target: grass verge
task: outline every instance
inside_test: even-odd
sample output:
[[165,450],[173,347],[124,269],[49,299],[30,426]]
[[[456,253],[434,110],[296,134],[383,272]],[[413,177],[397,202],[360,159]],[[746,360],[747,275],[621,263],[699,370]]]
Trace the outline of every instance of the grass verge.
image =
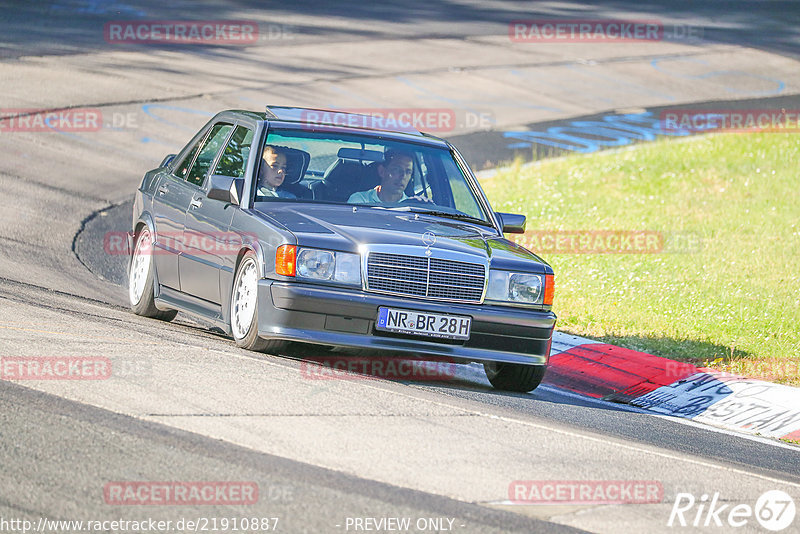
[[[753,134],[708,135],[683,142],[664,140],[617,152],[570,156],[523,167],[518,163],[481,182],[496,211],[524,213],[528,218],[528,233],[514,238],[550,262],[556,272],[556,310],[561,330],[657,355],[790,384],[800,385],[800,136],[793,134]],[[639,247],[621,252],[608,235],[618,235],[617,242],[639,231],[647,235]]]

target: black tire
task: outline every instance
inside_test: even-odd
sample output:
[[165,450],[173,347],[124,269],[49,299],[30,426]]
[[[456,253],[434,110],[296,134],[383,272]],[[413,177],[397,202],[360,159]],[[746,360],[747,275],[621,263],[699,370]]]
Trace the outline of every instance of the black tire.
[[484,369],[488,379],[494,388],[500,390],[518,392],[530,392],[537,388],[544,376],[547,367],[543,365],[531,365],[491,362],[484,362]]
[[[257,301],[257,293],[254,297],[252,317],[248,325],[242,325],[236,322],[239,303],[247,296],[236,291],[246,291],[240,284],[242,277],[246,275],[251,267],[258,268],[257,256],[249,250],[242,258],[237,267],[230,296],[230,312],[231,330],[237,346],[248,350],[276,354],[285,349],[288,343],[283,340],[276,340],[264,339],[258,335],[258,319],[259,313]],[[257,292],[257,286],[247,291],[253,290]]]
[[[155,306],[154,297],[154,272],[155,267],[152,255],[152,241],[149,229],[145,227],[140,230],[135,237],[134,246],[128,272],[129,301],[133,312],[141,316],[167,321],[174,319],[178,312],[174,310],[160,310]],[[135,294],[134,283],[142,281],[134,278],[134,267],[138,266],[137,261],[147,262],[140,267],[146,267],[146,273],[140,295]],[[145,246],[148,250],[144,251]],[[139,272],[140,276],[144,273]]]

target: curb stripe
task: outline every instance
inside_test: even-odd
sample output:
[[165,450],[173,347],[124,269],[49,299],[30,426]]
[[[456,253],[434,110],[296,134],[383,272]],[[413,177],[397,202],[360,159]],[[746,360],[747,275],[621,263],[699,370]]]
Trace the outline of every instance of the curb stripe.
[[617,402],[625,402],[698,372],[697,367],[652,355],[603,343],[596,343],[588,345],[580,345],[551,356],[550,365],[546,377],[547,383],[596,398],[603,398]]
[[553,347],[544,383],[593,398],[633,405],[651,412],[695,420],[741,432],[800,440],[800,394],[800,389],[716,371],[637,351],[556,332],[553,341]]

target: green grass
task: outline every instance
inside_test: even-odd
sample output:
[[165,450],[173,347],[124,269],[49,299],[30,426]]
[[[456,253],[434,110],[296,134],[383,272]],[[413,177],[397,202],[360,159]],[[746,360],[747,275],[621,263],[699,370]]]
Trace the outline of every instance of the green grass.
[[[518,163],[481,183],[497,211],[525,213],[528,218],[528,230],[645,230],[662,232],[667,239],[664,252],[651,254],[541,254],[556,270],[556,288],[554,308],[559,317],[558,329],[658,355],[713,366],[722,370],[800,384],[800,136],[790,134],[729,134],[694,138],[684,142],[660,141],[619,152],[572,156],[524,167]],[[700,239],[699,248],[681,251],[675,235],[691,235]]]

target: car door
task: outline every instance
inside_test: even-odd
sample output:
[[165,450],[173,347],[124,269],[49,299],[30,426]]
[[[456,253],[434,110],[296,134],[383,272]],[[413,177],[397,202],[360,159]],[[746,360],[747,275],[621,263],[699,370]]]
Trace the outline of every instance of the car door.
[[[213,154],[206,164],[197,168],[198,173],[203,170],[203,175],[196,174],[196,180],[202,179],[202,186],[193,192],[186,215],[184,231],[184,251],[179,259],[181,291],[188,294],[215,304],[221,303],[220,272],[226,262],[226,255],[235,254],[239,251],[236,235],[228,231],[236,206],[217,200],[207,198],[211,174],[220,174],[236,178],[243,178],[253,134],[252,130],[240,125],[235,128],[229,125],[227,129],[220,129],[215,136],[209,136],[208,154]],[[202,161],[199,154],[198,162]]]
[[183,234],[186,212],[191,201],[193,190],[186,182],[186,178],[200,147],[206,139],[208,133],[200,138],[178,164],[174,165],[171,172],[167,171],[163,172],[159,179],[153,201],[153,212],[155,231],[154,252],[153,256],[157,271],[159,284],[175,289],[180,290],[178,259],[183,247]]

